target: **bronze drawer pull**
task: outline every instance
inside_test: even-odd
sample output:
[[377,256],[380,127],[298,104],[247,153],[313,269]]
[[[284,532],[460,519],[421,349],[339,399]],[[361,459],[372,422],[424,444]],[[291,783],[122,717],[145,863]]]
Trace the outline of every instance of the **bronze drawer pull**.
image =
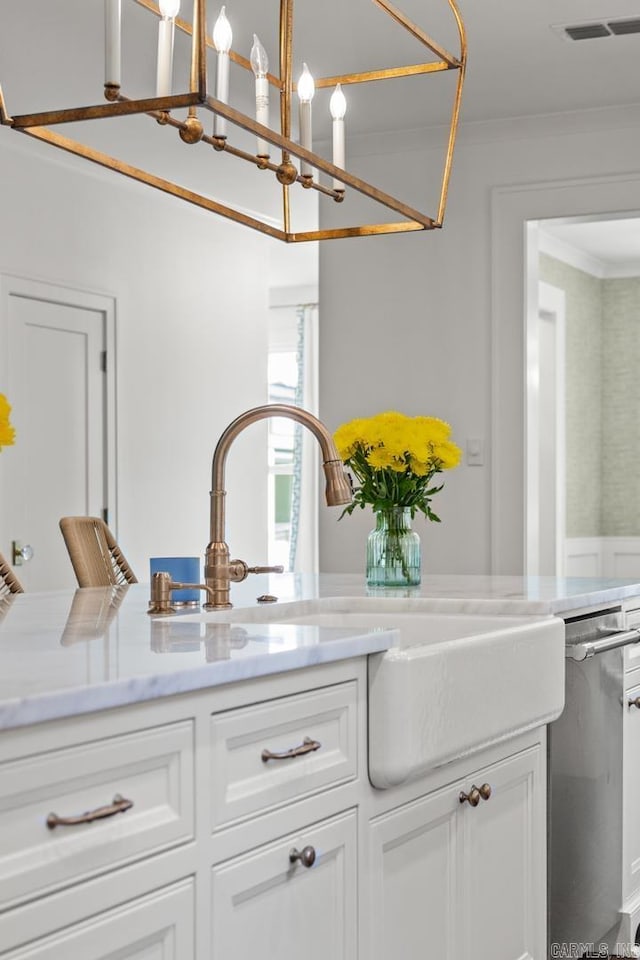
[[268,749],[264,749],[261,756],[263,763],[272,760],[280,760],[294,758],[320,749],[321,743],[306,736],[301,745],[295,747],[285,751],[279,752],[272,752]]
[[316,859],[316,852],[313,846],[308,845],[303,848],[301,852],[294,848],[289,852],[289,860],[292,864],[298,861],[303,865],[308,868],[312,867]]
[[489,800],[492,794],[492,787],[486,782],[479,787],[473,784],[468,794],[460,791],[459,798],[460,803],[468,802],[470,806],[475,807],[479,805],[481,799],[485,801]]
[[103,819],[113,816],[118,813],[123,813],[130,809],[134,805],[132,800],[128,800],[118,794],[114,796],[112,805],[103,806],[76,816],[61,817],[54,813],[50,813],[47,818],[46,823],[49,829],[53,829],[57,826],[67,826],[81,824],[90,823],[96,820]]
[[628,704],[629,708],[634,707],[640,709],[640,697],[636,697],[635,699],[629,699]]
[[460,791],[459,798],[460,803],[468,802],[470,806],[475,807],[479,804],[481,797],[480,792],[477,787],[473,786],[468,794]]

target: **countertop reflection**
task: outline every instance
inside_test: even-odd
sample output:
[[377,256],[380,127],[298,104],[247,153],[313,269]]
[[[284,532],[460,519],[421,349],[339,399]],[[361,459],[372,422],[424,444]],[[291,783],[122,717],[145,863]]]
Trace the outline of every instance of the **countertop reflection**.
[[[0,603],[0,729],[50,720],[220,685],[386,650],[398,635],[392,630],[365,630],[271,623],[225,623],[225,610],[196,621],[193,617],[151,618],[147,613],[149,585],[139,584],[129,586],[15,595]],[[640,583],[630,580],[503,576],[438,575],[425,577],[421,586],[407,591],[383,591],[384,597],[422,597],[423,608],[435,613],[524,615],[531,614],[562,614],[640,595]],[[368,595],[362,575],[304,575],[256,576],[232,588],[235,618],[239,608],[255,609],[258,594],[276,594],[281,602],[318,597],[362,597]]]
[[224,622],[224,611],[214,615],[214,621],[186,622],[179,617],[153,618],[147,614],[149,585],[128,586],[20,595],[0,607],[0,729],[39,722],[250,679],[274,673],[386,650],[395,636],[390,630],[365,631],[284,624],[232,624]]

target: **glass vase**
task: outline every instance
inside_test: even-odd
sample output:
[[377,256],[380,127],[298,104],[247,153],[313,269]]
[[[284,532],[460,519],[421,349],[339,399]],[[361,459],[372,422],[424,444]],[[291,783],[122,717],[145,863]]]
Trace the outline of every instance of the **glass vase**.
[[421,558],[420,539],[417,533],[412,530],[411,512],[409,508],[394,507],[376,512],[376,528],[370,532],[367,543],[366,562],[366,578],[368,586],[383,587],[397,587],[419,585],[421,578]]

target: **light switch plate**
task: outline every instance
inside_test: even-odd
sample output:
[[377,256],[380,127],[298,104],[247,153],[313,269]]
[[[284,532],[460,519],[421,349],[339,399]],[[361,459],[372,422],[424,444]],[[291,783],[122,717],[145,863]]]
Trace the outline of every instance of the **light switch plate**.
[[484,444],[482,438],[468,438],[466,441],[466,461],[469,466],[480,466],[484,464]]

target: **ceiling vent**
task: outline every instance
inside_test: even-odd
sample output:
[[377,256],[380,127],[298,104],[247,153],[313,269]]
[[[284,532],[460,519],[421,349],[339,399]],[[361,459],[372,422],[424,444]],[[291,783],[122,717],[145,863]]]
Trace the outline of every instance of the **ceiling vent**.
[[625,35],[629,34],[640,33],[640,17],[635,18],[608,22],[607,25],[613,35]]
[[640,34],[640,16],[636,17],[616,20],[599,21],[569,25],[565,24],[552,26],[553,30],[566,40],[574,41],[596,39],[613,36],[626,36],[632,34]]
[[603,37],[607,37],[612,34],[604,24],[596,23],[564,27],[564,31],[570,40],[578,40],[593,39]]

